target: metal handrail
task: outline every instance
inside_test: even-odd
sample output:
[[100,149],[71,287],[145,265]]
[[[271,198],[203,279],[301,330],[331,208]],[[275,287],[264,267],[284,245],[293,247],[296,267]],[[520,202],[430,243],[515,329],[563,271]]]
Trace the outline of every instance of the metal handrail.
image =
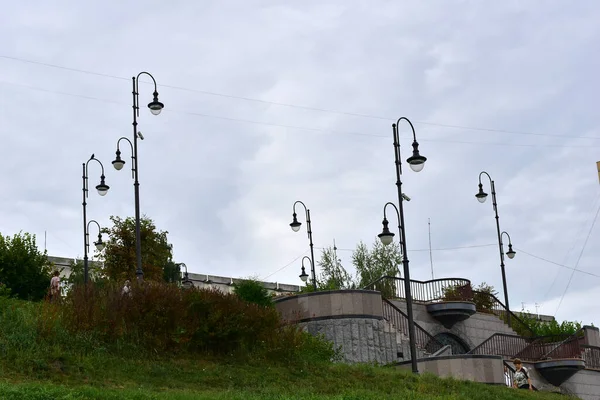
[[[426,302],[438,301],[442,299],[446,288],[457,287],[470,286],[471,282],[467,279],[461,278],[442,278],[426,281],[410,280],[412,301],[428,303]],[[376,290],[381,291],[383,296],[389,298],[405,298],[405,292],[404,279],[387,275],[379,278],[362,288],[366,290]]]
[[[384,318],[399,330],[405,335],[408,336],[408,316],[396,306],[388,300],[384,298],[383,301],[383,312]],[[415,322],[414,324],[415,328],[416,346],[430,354],[432,354],[438,351],[445,346]]]
[[521,348],[521,350],[525,348],[529,345],[528,339],[518,335],[507,334],[503,333],[495,333],[479,345],[474,348],[466,354],[487,354],[500,355],[510,357],[515,357],[515,348]]
[[[488,296],[497,307],[491,309],[492,313],[496,315],[505,321],[507,320],[506,314],[509,314],[512,321],[516,321],[530,334],[524,337],[536,337],[535,332],[520,318],[511,311],[507,309],[505,305],[494,295],[492,293],[484,292],[473,290],[473,293],[479,295]],[[478,312],[484,312],[484,310],[477,309]]]

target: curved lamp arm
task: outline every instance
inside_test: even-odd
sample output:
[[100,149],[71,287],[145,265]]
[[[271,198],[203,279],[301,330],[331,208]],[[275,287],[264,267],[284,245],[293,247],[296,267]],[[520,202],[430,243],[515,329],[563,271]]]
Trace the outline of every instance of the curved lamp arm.
[[509,234],[505,231],[502,231],[501,236],[506,235],[508,238],[509,243],[508,246],[508,250],[506,253],[506,255],[510,258],[508,259],[513,259],[517,253],[513,250],[511,238]]
[[116,157],[114,161],[111,162],[116,170],[121,170],[125,164],[125,161],[121,159],[120,143],[122,139],[129,143],[131,149],[132,169],[131,168],[132,174],[132,178],[134,178],[135,168],[135,154],[133,145],[129,139],[125,137],[118,138],[117,144]]
[[297,220],[296,205],[300,204],[304,207],[305,211],[305,217],[308,225],[310,221],[309,211],[305,204],[301,201],[296,201],[293,205],[293,220],[291,224],[290,222],[290,226],[294,232],[298,232],[300,230],[301,224],[302,223]]
[[101,167],[101,173],[100,184],[95,186],[98,192],[101,196],[106,195],[110,187],[105,183],[105,173],[103,165],[98,159],[96,159],[94,154],[92,154],[89,160],[85,163],[84,174],[84,192],[88,198],[88,177],[89,163],[93,160],[97,162]]
[[91,220],[87,223],[86,238],[86,245],[89,252],[89,227],[91,223],[95,223],[98,228],[98,241],[94,243],[98,251],[102,251],[104,249],[105,245],[105,244],[102,239],[102,235],[101,228],[100,224],[96,221],[95,220]]
[[159,102],[158,98],[157,85],[155,78],[149,73],[145,71],[141,71],[137,76],[133,78],[134,84],[134,94],[135,102],[134,106],[136,109],[137,116],[139,117],[139,78],[141,75],[145,75],[149,76],[152,80],[154,85],[153,100],[148,106],[154,115],[158,115],[164,107],[163,103]]

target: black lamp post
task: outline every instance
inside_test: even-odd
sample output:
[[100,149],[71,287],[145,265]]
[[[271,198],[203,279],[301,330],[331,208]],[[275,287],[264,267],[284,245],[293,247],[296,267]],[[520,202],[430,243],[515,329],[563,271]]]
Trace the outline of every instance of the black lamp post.
[[[313,241],[312,236],[312,229],[310,215],[310,211],[302,201],[296,201],[293,206],[293,220],[290,226],[294,232],[298,232],[300,230],[301,224],[297,219],[296,209],[296,204],[300,204],[304,207],[305,211],[307,225],[307,229],[310,249],[311,255],[311,268],[314,290],[317,291],[316,275],[315,271],[314,260]],[[302,268],[303,272],[304,274],[304,268]],[[300,277],[302,278],[302,274]]]
[[413,135],[413,155],[406,160],[413,171],[420,172],[423,168],[427,158],[420,155],[416,138],[416,134],[412,123],[405,117],[400,117],[396,124],[392,124],[393,132],[395,161],[396,167],[397,187],[399,207],[398,208],[392,203],[387,203],[384,207],[383,232],[378,236],[383,244],[387,245],[392,242],[394,234],[389,231],[385,210],[388,205],[392,204],[396,210],[398,215],[403,267],[408,324],[412,372],[418,373],[417,355],[411,292],[410,281],[409,261],[407,253],[406,236],[404,218],[403,201],[405,197],[402,192],[401,174],[402,174],[399,136],[398,129],[398,125],[401,120],[405,120],[411,127]]
[[182,265],[185,269],[184,278],[182,284],[185,289],[188,289],[194,286],[190,279],[189,279],[187,267],[185,263],[180,263],[178,264],[181,268]]
[[[101,171],[100,183],[96,187],[96,188],[100,196],[105,196],[109,190],[109,186],[105,184],[104,168],[102,163],[92,154],[90,158],[87,162],[82,164],[83,174],[83,202],[82,200],[83,211],[84,244],[84,284],[88,284],[88,246],[89,248],[88,239],[89,225],[87,221],[87,204],[86,199],[88,196],[88,163],[93,160],[99,163],[101,167]],[[100,232],[98,238],[100,243],[102,244],[102,248],[97,247],[100,252],[104,247],[101,237]],[[99,232],[101,227],[98,224]]]
[[500,264],[502,276],[505,303],[507,310],[507,323],[510,328],[511,326],[511,322],[509,302],[505,270],[502,236],[505,233],[509,240],[508,252],[507,250],[506,255],[512,260],[516,254],[512,247],[512,243],[509,235],[505,232],[501,232],[499,223],[499,219],[496,195],[495,184],[488,173],[482,170],[479,175],[479,191],[475,196],[479,202],[483,203],[486,201],[488,194],[483,191],[483,186],[481,182],[481,176],[485,174],[489,179],[491,188],[493,208],[495,213],[500,259]]
[[[143,281],[143,275],[141,249],[140,205],[139,195],[138,151],[137,142],[138,137],[143,140],[143,137],[137,128],[137,117],[139,117],[139,105],[138,80],[141,75],[147,75],[152,79],[154,86],[153,101],[147,105],[153,115],[158,115],[164,107],[164,104],[158,101],[157,85],[153,76],[147,72],[140,72],[137,76],[132,78],[133,82],[133,143],[127,139],[132,148],[132,171],[134,182],[135,206],[136,254],[136,274],[138,281]],[[117,143],[116,159],[112,163],[115,169],[121,170],[125,164],[125,161],[121,159],[120,155],[119,144],[120,140],[126,138],[121,138]]]

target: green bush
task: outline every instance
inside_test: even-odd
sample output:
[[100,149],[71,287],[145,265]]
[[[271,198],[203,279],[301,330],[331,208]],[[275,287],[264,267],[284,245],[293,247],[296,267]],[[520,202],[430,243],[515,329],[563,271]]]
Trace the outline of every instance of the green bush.
[[262,283],[254,279],[247,279],[233,285],[233,291],[238,297],[247,302],[255,304],[262,306],[273,306],[272,296],[268,292],[268,291],[262,284]]
[[531,328],[535,336],[560,336],[573,335],[582,328],[582,324],[579,322],[564,321],[560,324],[554,319],[548,322],[540,320],[530,313],[520,313],[520,319]]
[[[306,358],[306,354],[321,354],[324,361],[334,357],[333,350],[328,351],[295,326],[286,326],[280,319],[278,311],[273,307],[266,307],[243,300],[236,294],[225,294],[217,290],[193,289],[182,290],[175,285],[147,282],[142,285],[134,283],[131,296],[121,295],[121,287],[110,283],[101,287],[87,286],[76,286],[64,300],[61,306],[61,318],[68,330],[75,333],[91,333],[105,343],[118,343],[129,344],[161,354],[188,353],[222,356],[250,357],[264,357],[285,360],[289,362],[300,361]],[[319,349],[316,353],[309,348]]]

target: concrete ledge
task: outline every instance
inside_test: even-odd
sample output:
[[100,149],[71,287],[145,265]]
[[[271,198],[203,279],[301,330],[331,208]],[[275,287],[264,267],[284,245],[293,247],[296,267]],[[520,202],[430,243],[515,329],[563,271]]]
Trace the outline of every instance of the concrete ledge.
[[[464,354],[460,355],[443,356],[424,358],[418,360],[418,368],[420,373],[431,373],[441,377],[452,377],[457,379],[466,380],[495,385],[505,385],[503,358],[501,356],[485,355],[470,355]],[[397,368],[411,368],[410,360],[396,364]]]
[[314,292],[291,296],[275,300],[275,306],[284,321],[299,323],[300,322],[340,318],[354,318],[383,319],[383,313],[382,298],[380,292],[364,290],[335,290],[331,291]]

